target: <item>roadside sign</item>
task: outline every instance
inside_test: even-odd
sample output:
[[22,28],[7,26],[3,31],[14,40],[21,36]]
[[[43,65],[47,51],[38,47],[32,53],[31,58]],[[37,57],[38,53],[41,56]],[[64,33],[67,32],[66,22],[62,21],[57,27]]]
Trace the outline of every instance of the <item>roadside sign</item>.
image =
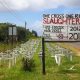
[[9,27],[9,35],[17,35],[17,31],[16,27]]
[[44,32],[43,33],[43,37],[44,37],[46,41],[80,41],[80,14],[43,14],[43,28]]

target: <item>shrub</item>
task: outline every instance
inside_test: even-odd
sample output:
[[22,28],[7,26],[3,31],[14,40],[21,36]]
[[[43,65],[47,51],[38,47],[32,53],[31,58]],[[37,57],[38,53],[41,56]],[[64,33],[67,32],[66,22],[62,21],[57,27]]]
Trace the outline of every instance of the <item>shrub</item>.
[[31,71],[35,68],[35,64],[33,59],[31,59],[25,58],[27,59],[23,58],[22,63],[23,61],[23,70],[26,71]]

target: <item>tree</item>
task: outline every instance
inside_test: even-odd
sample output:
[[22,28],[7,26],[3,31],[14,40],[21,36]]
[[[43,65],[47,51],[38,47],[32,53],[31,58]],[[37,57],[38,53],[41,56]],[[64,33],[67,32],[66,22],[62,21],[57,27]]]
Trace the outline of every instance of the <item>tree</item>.
[[36,31],[32,30],[32,32],[33,36],[38,37],[38,35]]

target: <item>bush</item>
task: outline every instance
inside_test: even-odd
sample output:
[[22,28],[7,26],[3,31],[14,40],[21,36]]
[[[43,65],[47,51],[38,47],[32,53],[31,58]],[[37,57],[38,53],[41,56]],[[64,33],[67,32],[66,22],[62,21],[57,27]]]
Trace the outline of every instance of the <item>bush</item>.
[[33,59],[31,59],[25,58],[27,59],[23,58],[22,63],[23,61],[23,70],[26,71],[31,71],[35,68],[35,64]]

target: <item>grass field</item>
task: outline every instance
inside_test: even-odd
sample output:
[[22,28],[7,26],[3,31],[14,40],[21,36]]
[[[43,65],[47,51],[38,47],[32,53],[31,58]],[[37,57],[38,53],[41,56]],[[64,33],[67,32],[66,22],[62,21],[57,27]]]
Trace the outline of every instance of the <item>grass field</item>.
[[[65,57],[62,58],[61,65],[59,66],[56,64],[54,58],[51,58],[51,56],[49,51],[46,47],[46,75],[43,75],[42,72],[42,66],[41,59],[38,54],[39,54],[40,49],[40,45],[42,44],[40,44],[33,58],[35,62],[36,67],[35,68],[32,72],[24,71],[23,72],[22,65],[22,57],[20,56],[18,57],[16,65],[9,69],[6,67],[1,65],[0,68],[0,80],[80,80],[80,57],[76,56],[73,56],[73,61],[71,62]],[[67,70],[72,66],[74,65],[75,66],[74,69],[76,70]]]
[[20,42],[14,42],[13,46],[12,43],[7,43],[9,44],[5,43],[1,43],[0,41],[0,52],[5,52],[6,50],[10,50],[15,47],[20,45],[22,43]]

